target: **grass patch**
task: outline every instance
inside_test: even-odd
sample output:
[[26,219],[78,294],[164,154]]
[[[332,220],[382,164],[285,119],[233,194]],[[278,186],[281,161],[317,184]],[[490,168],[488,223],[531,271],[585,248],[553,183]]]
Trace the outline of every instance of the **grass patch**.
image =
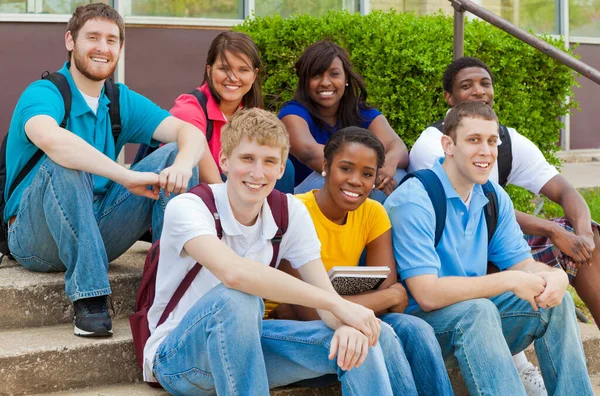
[[[583,188],[578,190],[586,201],[590,210],[591,218],[596,221],[600,221],[600,188]],[[545,218],[555,218],[564,216],[564,210],[557,204],[544,197],[544,205],[542,210],[539,215]]]
[[[584,188],[578,190],[586,201],[590,210],[591,218],[596,221],[600,221],[600,188]],[[539,215],[539,216],[550,219],[564,216],[564,210],[557,204],[544,197],[544,203],[543,208]],[[572,297],[577,308],[587,316],[591,323],[593,323],[592,316],[582,300],[581,300],[572,286],[568,286],[568,290]]]

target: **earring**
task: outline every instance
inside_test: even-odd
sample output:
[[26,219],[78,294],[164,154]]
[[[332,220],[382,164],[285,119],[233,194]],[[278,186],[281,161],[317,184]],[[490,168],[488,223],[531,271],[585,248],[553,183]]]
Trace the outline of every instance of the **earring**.
[[376,186],[375,184],[374,184],[372,189],[375,190]]
[[350,85],[348,84],[347,82],[345,85],[346,87]]
[[321,172],[322,177],[326,177],[326,172],[324,171]]

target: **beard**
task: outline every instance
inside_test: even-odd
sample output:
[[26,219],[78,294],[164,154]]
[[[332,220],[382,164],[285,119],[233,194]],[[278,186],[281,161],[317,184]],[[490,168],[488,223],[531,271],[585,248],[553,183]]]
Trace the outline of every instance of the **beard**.
[[72,56],[73,62],[78,71],[84,76],[89,79],[93,81],[102,81],[106,79],[111,76],[114,72],[117,66],[116,61],[111,67],[109,62],[107,71],[95,70],[92,64],[94,62],[86,56],[82,56],[75,47],[72,52]]

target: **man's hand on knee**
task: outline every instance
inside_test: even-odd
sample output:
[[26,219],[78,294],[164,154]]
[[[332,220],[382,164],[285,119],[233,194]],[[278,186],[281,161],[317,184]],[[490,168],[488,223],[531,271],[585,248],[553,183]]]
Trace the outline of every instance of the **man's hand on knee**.
[[363,333],[368,338],[370,346],[375,346],[378,340],[381,329],[381,322],[375,315],[373,311],[367,308],[349,301],[341,299],[340,304],[335,307],[331,312],[339,321],[356,329]]
[[552,269],[548,271],[539,272],[536,274],[546,280],[546,286],[544,292],[535,299],[540,308],[551,308],[559,305],[562,301],[564,294],[569,283],[567,274],[562,269]]
[[552,243],[562,252],[566,254],[573,259],[577,266],[591,261],[592,254],[594,247],[593,239],[580,236],[568,231],[557,224],[551,236]]
[[192,175],[192,169],[189,167],[180,165],[176,161],[173,165],[163,170],[159,176],[159,183],[161,188],[164,189],[168,196],[172,193],[178,194],[186,192],[189,181]]
[[542,295],[546,287],[547,281],[537,273],[535,274],[525,271],[516,271],[512,274],[515,278],[513,281],[513,286],[511,290],[517,297],[530,303],[534,311],[537,311],[538,305],[536,298]]
[[355,367],[358,367],[363,363],[367,356],[369,347],[369,339],[359,331],[351,327],[343,325],[337,328],[332,339],[329,355],[329,359],[332,360],[337,356],[337,363],[340,368],[347,371]]
[[120,183],[134,195],[147,197],[155,200],[158,199],[160,187],[159,182],[159,175],[151,172],[144,172],[128,171],[125,179]]

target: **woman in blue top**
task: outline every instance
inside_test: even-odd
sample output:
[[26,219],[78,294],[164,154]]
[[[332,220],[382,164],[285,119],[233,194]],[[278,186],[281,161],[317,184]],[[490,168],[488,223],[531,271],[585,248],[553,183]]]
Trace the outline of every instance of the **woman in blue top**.
[[381,202],[392,192],[405,173],[408,162],[408,152],[406,146],[391,127],[382,113],[366,104],[367,92],[361,77],[352,69],[348,54],[344,49],[330,41],[319,41],[308,47],[299,58],[295,66],[296,72],[299,79],[294,99],[284,105],[278,116],[287,127],[290,137],[292,159],[295,169],[296,193],[302,193],[323,187],[322,167],[323,163],[323,147],[334,131],[350,126],[359,126],[373,132],[385,147],[385,163],[378,173],[375,189],[371,197]]

